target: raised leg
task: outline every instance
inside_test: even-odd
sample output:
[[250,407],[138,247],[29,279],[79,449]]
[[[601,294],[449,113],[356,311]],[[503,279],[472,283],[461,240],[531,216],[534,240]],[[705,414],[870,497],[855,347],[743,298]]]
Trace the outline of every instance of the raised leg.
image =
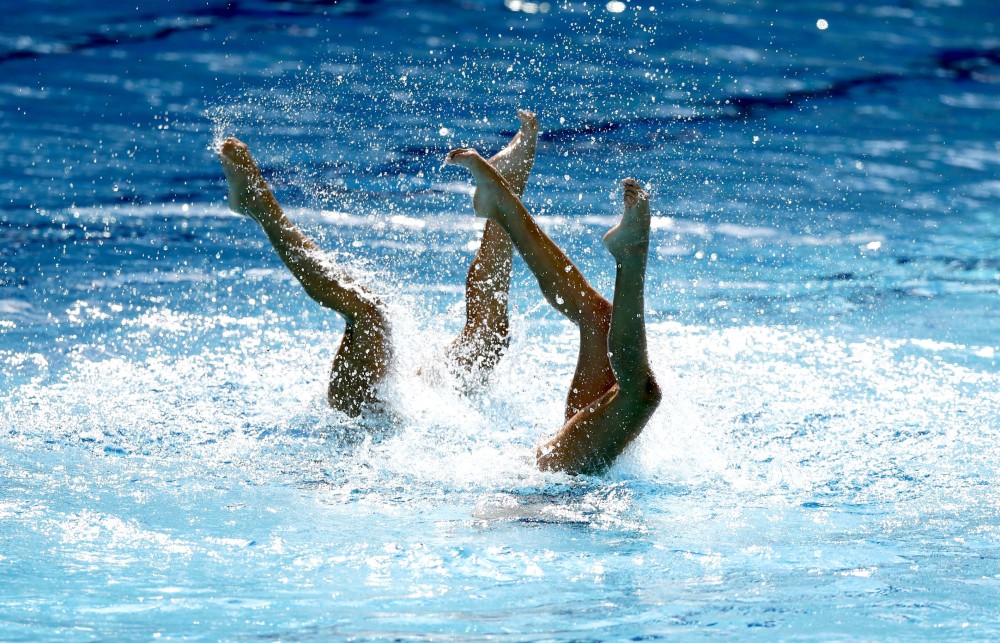
[[391,356],[389,330],[384,307],[377,297],[353,279],[343,267],[334,264],[286,217],[264,180],[246,145],[233,137],[223,141],[219,156],[229,185],[229,206],[236,212],[250,217],[261,225],[281,259],[302,285],[308,295],[320,304],[341,314],[346,320],[345,332],[332,366],[328,397],[331,405],[351,415],[358,415],[365,404],[375,400],[376,388],[387,372]]
[[[488,219],[478,251],[468,270],[466,286],[466,324],[449,349],[449,358],[467,373],[487,375],[501,358],[509,343],[508,300],[513,250],[509,237],[496,222]],[[522,195],[533,164],[538,132],[538,123],[534,113],[524,110],[517,110],[521,123],[520,130],[503,149],[490,159],[489,163],[504,177],[517,195]],[[487,215],[477,211],[477,215],[483,217]]]
[[648,195],[630,178],[623,181],[624,212],[621,223],[605,235],[604,243],[616,260],[617,272],[609,341],[611,363],[618,385],[572,417],[554,439],[538,448],[537,461],[540,468],[578,473],[598,473],[607,468],[640,433],[661,401],[661,393],[649,364],[644,318],[644,280],[648,253],[649,215]]
[[535,276],[542,292],[549,303],[579,327],[580,335],[580,349],[577,367],[567,399],[566,414],[567,419],[612,388],[616,382],[608,356],[608,334],[611,322],[611,304],[593,288],[579,270],[537,225],[504,178],[474,150],[461,149],[450,152],[447,161],[470,169],[477,184],[474,200],[477,213],[484,213],[504,229]]

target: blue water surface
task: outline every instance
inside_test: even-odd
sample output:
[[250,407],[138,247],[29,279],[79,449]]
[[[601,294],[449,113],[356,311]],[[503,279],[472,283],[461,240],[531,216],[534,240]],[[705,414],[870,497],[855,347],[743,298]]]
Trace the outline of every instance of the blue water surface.
[[[5,2],[0,37],[0,634],[3,640],[190,639],[618,640],[647,638],[820,639],[997,639],[1000,628],[1000,15],[995,0],[880,2],[585,2],[173,0],[157,3]],[[574,477],[536,471],[532,447],[559,429],[576,350],[575,330],[546,304],[522,262],[514,265],[511,348],[484,390],[465,395],[438,364],[464,318],[463,283],[483,225],[472,216],[468,177],[440,161],[456,145],[494,152],[516,131],[518,106],[537,111],[543,130],[525,204],[600,290],[610,295],[614,268],[599,239],[619,213],[618,180],[631,175],[651,186],[654,214],[647,298],[651,359],[667,398],[639,440],[604,477]],[[340,263],[359,273],[389,301],[399,346],[383,415],[350,420],[325,404],[326,375],[344,323],[306,297],[251,221],[229,213],[214,146],[231,134],[249,143],[286,210]]]

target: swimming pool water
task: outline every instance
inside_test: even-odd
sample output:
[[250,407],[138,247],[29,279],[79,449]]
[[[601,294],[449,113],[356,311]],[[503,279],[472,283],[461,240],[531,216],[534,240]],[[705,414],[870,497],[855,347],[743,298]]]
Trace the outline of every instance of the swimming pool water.
[[[1000,449],[1000,180],[1000,16],[994,2],[760,3],[297,2],[171,2],[155,7],[51,1],[11,5],[0,35],[0,499],[0,637],[6,640],[148,638],[615,640],[644,638],[989,639],[1000,636]],[[461,324],[464,273],[480,235],[465,175],[439,165],[452,146],[497,150],[514,131],[517,106],[538,111],[543,131],[524,203],[600,289],[610,295],[613,265],[598,241],[617,216],[616,182],[629,174],[652,186],[654,213],[647,305],[652,363],[668,396],[642,437],[606,476],[574,478],[535,471],[532,446],[558,429],[576,352],[574,330],[545,304],[521,262],[515,263],[511,348],[486,389],[466,396],[433,367]],[[223,176],[211,148],[225,134],[247,140],[290,214],[342,262],[364,273],[389,300],[401,345],[384,416],[351,421],[326,407],[325,379],[343,323],[307,299],[250,222],[225,211]]]

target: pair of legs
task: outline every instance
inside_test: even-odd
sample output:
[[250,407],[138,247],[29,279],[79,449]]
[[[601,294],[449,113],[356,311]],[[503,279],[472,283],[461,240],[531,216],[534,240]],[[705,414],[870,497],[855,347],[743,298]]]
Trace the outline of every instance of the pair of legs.
[[[509,343],[509,322],[508,303],[513,254],[512,244],[506,232],[494,221],[487,219],[479,249],[467,272],[465,297],[466,309],[466,324],[448,350],[448,357],[454,365],[467,374],[482,377],[487,376],[503,355]],[[518,117],[521,123],[519,131],[505,147],[488,161],[519,197],[523,195],[534,161],[538,132],[538,123],[534,114],[525,110],[518,110]],[[474,208],[479,218],[486,215],[474,201]]]
[[[447,160],[470,170],[477,183],[474,206],[477,215],[488,219],[480,249],[467,274],[467,323],[448,352],[453,363],[470,371],[488,371],[500,359],[509,340],[507,306],[513,243],[535,275],[547,300],[580,328],[580,352],[566,407],[566,424],[555,438],[537,450],[540,468],[592,474],[606,468],[642,430],[661,398],[648,363],[643,312],[643,295],[649,224],[648,197],[631,178],[623,182],[625,210],[622,223],[607,234],[604,241],[618,262],[614,306],[592,288],[576,267],[534,222],[519,200],[533,163],[538,126],[533,114],[519,111],[522,127],[508,146],[488,162],[473,150],[455,150]],[[328,394],[331,405],[355,415],[376,396],[375,389],[386,373],[391,357],[390,330],[383,306],[375,295],[327,262],[315,245],[284,216],[245,145],[234,139],[226,139],[219,154],[229,183],[229,206],[259,222],[281,258],[314,300],[346,317],[345,335],[333,364]]]
[[[224,141],[220,150],[220,158],[229,186],[229,205],[235,212],[251,217],[261,225],[281,259],[314,301],[343,315],[346,324],[343,338],[332,365],[327,397],[331,405],[351,415],[358,415],[367,404],[376,400],[376,389],[387,373],[392,353],[389,324],[382,301],[363,284],[356,281],[341,267],[333,265],[311,240],[287,218],[268,187],[246,145],[233,137]],[[449,361],[461,371],[474,376],[485,377],[500,359],[509,343],[508,297],[513,251],[509,237],[496,222],[487,221],[479,249],[468,271],[466,289],[466,324],[448,351]],[[508,144],[489,161],[518,195],[523,194],[534,160],[539,125],[533,113],[519,109],[520,129]]]
[[449,154],[448,162],[467,168],[476,182],[475,209],[503,227],[536,278],[543,293],[550,304],[579,327],[580,341],[578,363],[566,404],[566,423],[554,438],[538,448],[537,461],[540,468],[579,473],[597,473],[607,468],[640,433],[661,401],[661,393],[648,362],[644,314],[644,282],[648,251],[650,220],[648,195],[632,178],[622,181],[624,210],[621,222],[604,236],[604,243],[616,260],[616,279],[613,305],[597,293],[572,262],[537,225],[505,178],[473,149],[456,149]]

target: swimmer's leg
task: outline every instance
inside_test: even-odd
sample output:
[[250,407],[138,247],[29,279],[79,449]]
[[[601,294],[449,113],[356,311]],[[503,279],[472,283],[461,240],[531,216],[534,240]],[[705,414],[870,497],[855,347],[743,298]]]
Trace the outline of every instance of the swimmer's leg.
[[[509,237],[495,221],[487,219],[479,249],[468,270],[466,285],[466,324],[449,349],[449,358],[467,372],[477,372],[482,375],[489,373],[503,355],[509,343],[508,297],[510,284],[513,249]],[[488,161],[507,181],[517,195],[522,195],[533,164],[538,132],[538,123],[534,113],[518,109],[518,116],[521,122],[520,130],[504,148]],[[476,212],[483,218],[487,214]]]
[[449,153],[448,162],[464,166],[471,171],[477,184],[475,199],[477,212],[484,212],[504,229],[534,274],[547,301],[579,327],[580,335],[580,348],[576,370],[567,399],[566,418],[572,417],[582,408],[600,397],[616,384],[608,355],[608,334],[611,323],[611,304],[593,288],[579,270],[537,225],[503,177],[474,150],[460,149]]
[[220,151],[220,158],[229,186],[229,205],[234,211],[252,218],[261,225],[281,259],[302,285],[308,295],[320,304],[341,314],[346,320],[344,336],[333,363],[327,398],[331,405],[351,415],[360,413],[364,404],[375,399],[375,389],[387,372],[391,356],[388,324],[384,307],[378,298],[362,285],[354,282],[343,269],[330,263],[313,242],[286,217],[264,180],[246,145],[233,137],[225,140]]
[[660,403],[661,393],[649,364],[644,318],[644,280],[648,253],[649,215],[648,195],[630,178],[623,181],[624,197],[624,212],[621,223],[605,235],[604,242],[616,261],[617,272],[609,341],[611,364],[618,382],[617,386],[572,417],[556,436],[538,449],[537,461],[540,468],[578,473],[598,473],[607,468],[640,433]]

